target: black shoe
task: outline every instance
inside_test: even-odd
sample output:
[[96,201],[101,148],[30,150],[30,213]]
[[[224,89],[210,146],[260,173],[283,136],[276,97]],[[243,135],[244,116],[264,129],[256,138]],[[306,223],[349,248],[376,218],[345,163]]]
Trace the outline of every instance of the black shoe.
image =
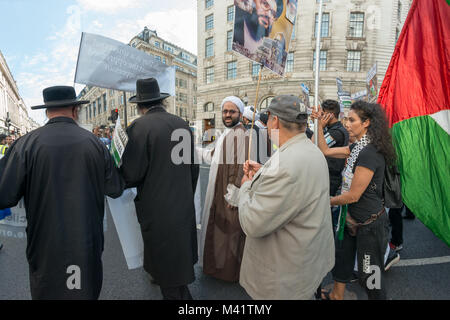
[[396,252],[392,250],[390,250],[388,257],[385,264],[385,271],[388,271],[392,266],[400,261],[400,255]]
[[359,279],[358,274],[356,271],[353,271],[352,274],[352,278],[350,279],[350,283],[353,283],[358,282]]
[[0,251],[3,247],[3,245],[4,244],[0,243]]

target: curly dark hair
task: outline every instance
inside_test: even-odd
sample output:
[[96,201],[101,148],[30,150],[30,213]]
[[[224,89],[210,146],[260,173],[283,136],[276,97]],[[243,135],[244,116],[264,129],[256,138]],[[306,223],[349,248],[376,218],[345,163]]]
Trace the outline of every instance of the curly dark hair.
[[366,121],[368,118],[370,122],[367,133],[372,142],[371,143],[376,147],[377,151],[383,155],[387,164],[391,165],[395,164],[396,158],[396,153],[392,141],[391,133],[388,125],[388,121],[385,113],[381,106],[377,104],[370,103],[363,101],[357,101],[351,105],[351,109],[359,116],[362,122]]

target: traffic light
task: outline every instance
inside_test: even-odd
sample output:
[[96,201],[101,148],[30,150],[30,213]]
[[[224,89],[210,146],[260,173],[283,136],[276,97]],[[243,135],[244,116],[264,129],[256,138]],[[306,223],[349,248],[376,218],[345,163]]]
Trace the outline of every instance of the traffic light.
[[111,110],[111,117],[108,118],[108,120],[111,120],[114,124],[117,121],[118,117],[118,109],[115,109]]

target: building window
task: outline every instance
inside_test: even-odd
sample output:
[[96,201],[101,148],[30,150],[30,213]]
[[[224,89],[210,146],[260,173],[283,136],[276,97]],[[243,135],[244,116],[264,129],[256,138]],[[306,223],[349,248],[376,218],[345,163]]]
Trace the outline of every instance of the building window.
[[161,56],[155,56],[156,59],[161,62]]
[[213,112],[214,110],[214,104],[211,102],[209,102],[205,104],[204,107],[204,112]]
[[210,68],[206,68],[206,84],[209,84],[214,82],[214,67],[208,67]]
[[358,72],[360,71],[361,57],[361,51],[348,51],[347,66],[347,71],[350,72]]
[[214,3],[214,0],[205,0],[205,6],[206,8],[210,8]]
[[230,22],[234,20],[234,4],[233,6],[229,6],[227,9],[227,21]]
[[296,27],[295,22],[294,20],[294,24],[292,30],[291,39],[292,41],[295,37],[296,31]]
[[163,45],[164,50],[168,51],[172,53],[173,53],[173,48],[165,43]]
[[163,61],[162,61],[165,65],[166,63],[166,59],[167,58],[163,57]]
[[107,93],[103,94],[103,102],[104,112],[108,111],[107,110],[107,105],[106,94]]
[[205,40],[205,55],[207,58],[210,57],[214,56],[214,42],[213,37],[212,37]]
[[395,42],[397,42],[400,34],[400,30],[397,26],[396,31],[396,38]]
[[228,31],[227,34],[227,51],[232,51],[233,34],[233,31]]
[[[328,37],[329,35],[329,17],[330,17],[329,13],[323,13],[322,16],[321,35],[321,37]],[[315,17],[315,37],[317,37],[318,23],[318,14],[316,14]]]
[[124,103],[124,96],[122,93],[121,98],[121,105],[125,104]]
[[86,123],[88,121],[89,115],[90,105],[85,108],[86,112]]
[[228,80],[233,79],[235,79],[237,75],[237,62],[235,61],[231,62],[228,62],[227,65],[227,78]]
[[96,102],[93,102],[93,117],[96,117]]
[[252,62],[252,77],[257,77],[259,76],[260,68],[260,64],[256,62]]
[[294,53],[290,52],[292,53],[288,53],[286,65],[286,72],[293,72],[294,68]]
[[274,97],[272,96],[265,98],[260,104],[260,111],[262,112],[268,108],[271,102]]
[[401,1],[398,1],[398,8],[397,13],[398,21],[401,21],[402,11],[402,5]]
[[155,43],[155,47],[160,48],[160,42],[156,41],[155,41],[154,45]]
[[97,99],[98,111],[99,116],[100,115],[102,111],[101,106],[101,98],[99,98]]
[[211,14],[207,16],[206,15],[205,22],[205,31],[207,31],[213,29],[214,25],[214,16],[215,15]]
[[[321,50],[320,53],[320,71],[326,71],[327,65],[327,51],[323,50]],[[314,49],[313,56],[313,71],[315,71],[316,61],[316,52]]]
[[364,21],[364,13],[351,13],[350,16],[349,37],[354,37],[359,38],[363,37]]

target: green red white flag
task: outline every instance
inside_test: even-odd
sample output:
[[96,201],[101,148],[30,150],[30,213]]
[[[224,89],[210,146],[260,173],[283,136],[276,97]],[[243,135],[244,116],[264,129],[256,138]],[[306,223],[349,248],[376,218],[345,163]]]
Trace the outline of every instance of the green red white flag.
[[449,133],[450,121],[450,8],[447,0],[414,0],[397,44],[380,90],[378,102],[385,108],[390,123],[399,161],[399,168],[402,175],[402,195],[404,202],[419,219],[440,238],[450,246],[450,137]]
[[111,147],[110,152],[113,157],[114,160],[117,167],[121,167],[121,159],[128,141],[128,137],[124,129],[122,128],[120,120],[120,116],[116,119],[116,124],[113,137],[111,143]]

